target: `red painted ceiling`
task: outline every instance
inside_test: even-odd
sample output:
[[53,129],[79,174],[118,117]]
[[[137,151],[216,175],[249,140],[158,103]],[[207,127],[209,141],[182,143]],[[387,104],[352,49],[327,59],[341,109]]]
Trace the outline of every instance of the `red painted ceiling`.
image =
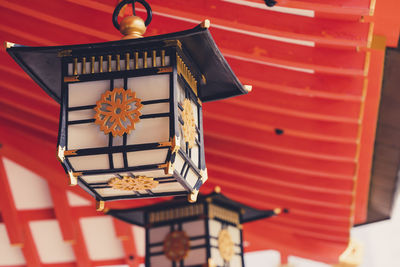
[[[206,0],[201,1],[149,0],[154,12],[152,22],[146,34],[148,36],[188,29],[206,18],[211,20],[211,32],[217,44],[243,84],[253,84],[253,91],[245,96],[204,104],[206,155],[209,179],[201,191],[207,192],[219,184],[227,196],[258,208],[287,207],[291,213],[272,219],[255,222],[245,226],[244,238],[248,243],[247,251],[276,248],[283,255],[293,255],[333,263],[348,245],[349,231],[353,223],[365,220],[368,186],[384,55],[384,51],[379,38],[373,38],[373,20],[377,26],[375,33],[386,34],[387,41],[398,38],[398,30],[381,32],[382,24],[373,14],[374,1],[366,0],[331,1],[315,0],[283,0],[276,6],[309,10],[303,16],[272,11],[264,8],[263,1],[254,0],[250,1]],[[13,160],[46,178],[53,190],[66,190],[67,178],[55,156],[59,108],[58,104],[43,92],[12,60],[5,52],[0,54],[0,130],[1,154]],[[112,26],[111,17],[116,1],[106,0],[13,1],[3,0],[0,4],[0,39],[31,46],[43,46],[100,42],[120,39],[120,35]],[[13,202],[3,194],[2,219],[7,225],[18,224],[18,217],[10,206]],[[16,228],[8,229],[11,243],[26,242],[25,250],[29,250],[29,239]],[[119,208],[143,205],[158,200],[140,200],[115,202],[106,205]],[[58,219],[69,219],[56,206],[52,216]],[[377,1],[377,8],[390,8],[389,1]],[[71,188],[76,194],[91,199],[80,188]],[[71,211],[89,215],[95,212],[87,210]],[[393,25],[396,20],[389,16],[386,25]],[[53,201],[60,206],[65,199]],[[282,135],[276,134],[276,129],[284,130]],[[78,227],[72,223],[64,229]],[[80,265],[86,266],[81,256]]]

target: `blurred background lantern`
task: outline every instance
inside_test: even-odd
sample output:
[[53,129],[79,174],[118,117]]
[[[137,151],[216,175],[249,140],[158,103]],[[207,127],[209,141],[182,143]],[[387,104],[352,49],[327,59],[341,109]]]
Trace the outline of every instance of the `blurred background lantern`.
[[[143,0],[138,1],[124,0],[116,8],[113,15],[114,25],[125,35],[121,41],[56,47],[28,47],[7,43],[7,50],[14,59],[41,87],[61,105],[58,144],[58,157],[70,179],[70,185],[78,184],[98,201],[98,209],[104,208],[104,201],[131,198],[139,198],[178,195],[188,195],[189,201],[195,201],[200,187],[207,179],[207,171],[205,162],[202,117],[202,103],[247,93],[251,88],[240,83],[219,51],[208,30],[210,23],[207,19],[194,29],[163,35],[141,38],[152,19],[151,7]],[[136,16],[128,16],[118,23],[118,15],[125,4],[140,2],[147,10],[146,22]]]
[[108,210],[108,214],[126,222],[146,228],[146,266],[150,267],[195,266],[233,266],[237,267],[244,266],[243,251],[242,224],[252,221],[270,217],[287,211],[279,208],[272,210],[258,210],[228,198],[220,193],[221,188],[217,187],[213,193],[206,195],[199,195],[198,203],[192,204],[179,197],[172,200],[134,209],[116,210]]

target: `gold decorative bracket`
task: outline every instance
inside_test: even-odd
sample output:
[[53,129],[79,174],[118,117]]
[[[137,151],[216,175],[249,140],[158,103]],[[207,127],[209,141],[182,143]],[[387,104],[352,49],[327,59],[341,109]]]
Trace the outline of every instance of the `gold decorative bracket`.
[[193,203],[194,203],[198,200],[197,199],[199,192],[197,189],[195,189],[189,194],[188,195],[188,202]]
[[5,41],[4,43],[4,47],[7,49],[14,47],[16,44],[11,42]]
[[105,202],[101,200],[97,201],[96,202],[96,211],[104,211],[105,209]]
[[57,57],[63,57],[72,56],[72,50],[62,50],[57,53]]
[[210,28],[211,24],[210,20],[209,19],[205,19],[205,20],[201,22],[200,27],[203,28],[207,29]]
[[59,146],[58,149],[57,157],[60,162],[64,162],[65,158],[65,156],[77,155],[77,150],[65,150],[65,147],[63,147]]
[[69,186],[76,186],[78,181],[78,176],[82,175],[82,172],[77,172],[69,171],[69,176],[70,180],[69,182]]

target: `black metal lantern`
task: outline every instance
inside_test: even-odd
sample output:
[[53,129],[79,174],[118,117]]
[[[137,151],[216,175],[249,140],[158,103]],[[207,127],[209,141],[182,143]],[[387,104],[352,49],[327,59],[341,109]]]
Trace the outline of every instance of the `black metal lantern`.
[[146,267],[163,267],[184,266],[209,267],[223,266],[240,267],[244,266],[243,255],[242,224],[252,221],[270,217],[286,211],[278,208],[274,210],[258,210],[230,199],[219,193],[221,189],[217,187],[215,192],[208,195],[200,195],[196,204],[187,203],[184,199],[178,197],[172,200],[140,208],[121,210],[108,210],[108,214],[126,222],[146,228]]
[[[151,9],[145,1],[124,0],[116,8],[113,18],[114,24],[126,36],[120,41],[78,45],[47,47],[27,47],[7,42],[7,51],[20,66],[53,98],[61,105],[61,111],[58,144],[58,157],[69,176],[71,185],[79,185],[103,205],[104,201],[131,198],[140,198],[188,194],[190,201],[195,201],[199,189],[208,177],[204,155],[204,146],[202,120],[202,103],[247,93],[251,88],[240,83],[219,51],[210,34],[208,19],[193,29],[169,34],[140,38],[151,20]],[[140,2],[146,7],[148,16],[145,23],[141,18],[134,16],[125,18],[119,26],[117,19],[120,8],[130,2]]]

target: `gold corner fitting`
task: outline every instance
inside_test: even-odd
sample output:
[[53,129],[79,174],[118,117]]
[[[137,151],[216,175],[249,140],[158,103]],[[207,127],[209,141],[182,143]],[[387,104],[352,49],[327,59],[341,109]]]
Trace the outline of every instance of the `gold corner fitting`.
[[252,91],[252,85],[244,85],[244,88],[248,93]]
[[72,50],[62,50],[57,53],[57,57],[63,57],[72,56]]
[[77,75],[73,76],[70,76],[64,77],[64,82],[74,82],[79,81],[79,76]]
[[69,182],[69,186],[76,186],[78,181],[78,176],[82,175],[82,172],[77,172],[69,171],[69,176],[70,180]]
[[11,42],[5,41],[4,44],[4,48],[8,49],[13,47],[17,44]]
[[211,23],[209,19],[205,19],[205,20],[201,22],[200,27],[203,28],[208,29],[210,27]]
[[96,201],[96,211],[104,211],[105,209],[105,202],[101,200],[100,201]]
[[282,213],[282,209],[280,208],[276,208],[272,211],[274,211],[274,213],[278,215],[278,214]]
[[196,190],[194,190],[189,194],[188,195],[188,202],[191,203],[195,203],[197,200],[198,195],[199,191],[195,189]]
[[219,186],[215,186],[214,191],[215,193],[220,194],[221,192],[221,187]]

